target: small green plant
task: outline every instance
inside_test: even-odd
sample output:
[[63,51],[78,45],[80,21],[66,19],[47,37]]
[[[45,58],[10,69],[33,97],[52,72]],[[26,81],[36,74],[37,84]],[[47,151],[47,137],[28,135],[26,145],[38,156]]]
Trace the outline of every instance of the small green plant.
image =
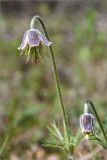
[[[80,125],[82,132],[81,132],[79,128],[75,136],[73,134],[68,122],[68,118],[66,113],[65,108],[62,97],[59,78],[57,70],[56,63],[53,50],[52,43],[50,40],[48,32],[42,19],[38,16],[34,16],[31,21],[30,28],[30,29],[25,32],[22,42],[19,48],[18,48],[21,52],[21,53],[25,55],[26,59],[27,62],[31,60],[33,62],[38,63],[42,57],[46,52],[45,46],[47,46],[49,49],[52,62],[53,69],[55,81],[58,95],[57,93],[60,102],[60,106],[63,118],[62,122],[62,126],[60,129],[57,124],[54,122],[50,125],[52,126],[48,128],[50,135],[48,139],[46,139],[44,145],[47,146],[59,148],[65,151],[68,160],[73,160],[74,158],[74,154],[75,148],[80,141],[86,136],[86,133],[89,137],[89,140],[95,140],[101,145],[105,148],[107,148],[107,133],[105,129],[104,130],[104,125],[102,124],[95,108],[93,104],[90,100],[87,100],[85,104],[84,113],[80,118]],[[94,116],[88,112],[88,107],[91,106],[93,110],[97,120],[99,127],[101,135],[96,134],[94,126]],[[35,22],[39,23],[44,32],[44,34],[43,34],[37,29],[35,29]],[[61,128],[62,128],[64,129],[62,131]]]
[[54,121],[51,125],[51,128],[48,127],[49,133],[50,131],[50,135],[49,139],[45,140],[45,146],[60,148],[60,149],[65,151],[66,154],[70,160],[73,159],[74,150],[77,145],[81,140],[84,137],[82,137],[80,129],[78,129],[78,131],[75,136],[73,134],[69,128],[69,131],[66,130],[65,124],[63,121],[63,129],[62,133],[55,122]]
[[[45,49],[44,46],[48,46],[49,47],[52,63],[56,85],[57,90],[61,108],[63,119],[63,134],[57,126],[55,122],[51,124],[51,126],[50,128],[48,127],[50,134],[50,135],[49,139],[46,140],[44,145],[47,146],[55,147],[63,149],[67,155],[67,159],[73,159],[74,150],[76,145],[78,144],[81,139],[81,133],[79,128],[79,130],[75,136],[74,137],[69,126],[68,120],[63,101],[61,92],[60,83],[57,70],[54,54],[51,41],[50,42],[49,36],[44,23],[40,16],[34,16],[31,21],[30,28],[29,30],[25,32],[22,42],[19,48],[18,48],[21,52],[21,53],[25,55],[27,59],[26,58],[27,62],[32,59],[32,62],[39,62],[42,57],[44,54]],[[35,26],[35,22],[39,22],[43,30],[45,35],[42,34],[39,30],[35,29],[34,24]]]

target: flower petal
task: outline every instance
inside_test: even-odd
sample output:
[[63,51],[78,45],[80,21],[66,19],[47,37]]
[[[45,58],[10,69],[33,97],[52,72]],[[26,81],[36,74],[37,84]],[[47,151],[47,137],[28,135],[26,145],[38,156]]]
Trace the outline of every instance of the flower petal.
[[47,40],[47,39],[43,34],[39,33],[38,34],[38,35],[42,43],[43,42],[46,46],[49,46],[53,43]]
[[93,122],[94,118],[92,114],[86,113],[88,114],[83,114],[80,118],[80,125],[83,133],[84,132],[92,132],[93,130]]
[[24,34],[21,45],[19,45],[21,46],[17,48],[20,50],[24,50],[28,42],[28,37],[27,39],[28,35],[28,31],[27,30]]
[[34,30],[29,30],[28,37],[28,42],[30,46],[30,47],[39,46],[40,40],[36,31]]

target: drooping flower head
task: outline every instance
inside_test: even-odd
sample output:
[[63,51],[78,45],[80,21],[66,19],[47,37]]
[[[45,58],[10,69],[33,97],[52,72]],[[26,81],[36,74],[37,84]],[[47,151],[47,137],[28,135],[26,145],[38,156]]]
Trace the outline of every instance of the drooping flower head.
[[94,116],[92,114],[88,113],[88,105],[89,104],[85,103],[84,110],[84,115],[83,113],[80,117],[80,125],[82,132],[83,133],[84,133],[88,134],[93,132],[93,128]]
[[27,62],[31,59],[33,62],[38,63],[40,58],[41,58],[41,56],[45,53],[45,49],[44,46],[50,46],[52,42],[48,41],[47,38],[38,30],[33,28],[28,30],[27,30],[24,35],[22,41],[21,45],[17,48],[22,52],[20,53],[25,54],[26,58],[27,56],[26,60]]

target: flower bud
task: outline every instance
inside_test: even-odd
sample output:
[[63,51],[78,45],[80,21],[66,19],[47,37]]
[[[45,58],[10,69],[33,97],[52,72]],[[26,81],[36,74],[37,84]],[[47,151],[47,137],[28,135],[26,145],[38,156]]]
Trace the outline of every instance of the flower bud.
[[88,113],[88,105],[89,104],[85,103],[84,110],[84,114],[81,115],[80,120],[80,126],[83,134],[84,133],[88,133],[86,134],[93,132],[93,128],[94,116],[92,114]]

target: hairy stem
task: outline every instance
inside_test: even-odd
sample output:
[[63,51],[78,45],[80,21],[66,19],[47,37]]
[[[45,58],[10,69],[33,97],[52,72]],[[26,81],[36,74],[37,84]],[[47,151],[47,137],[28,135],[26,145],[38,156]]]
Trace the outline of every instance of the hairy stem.
[[[60,87],[60,83],[57,70],[56,64],[54,56],[54,54],[53,50],[52,45],[49,46],[52,62],[53,67],[56,83],[56,85],[57,89],[60,102],[61,106],[61,110],[62,110],[63,117],[66,127],[67,131],[69,129],[68,124],[67,116],[65,110],[62,98],[61,90]],[[34,25],[37,20],[40,24],[45,34],[46,38],[50,41],[49,36],[44,23],[40,16],[34,16],[31,21],[31,23],[30,28],[34,28]]]
[[95,115],[100,127],[104,138],[106,143],[107,143],[107,135],[106,134],[103,126],[100,119],[96,110],[93,103],[89,100],[88,99],[86,103],[89,104],[91,105],[89,106],[91,106],[93,110]]

